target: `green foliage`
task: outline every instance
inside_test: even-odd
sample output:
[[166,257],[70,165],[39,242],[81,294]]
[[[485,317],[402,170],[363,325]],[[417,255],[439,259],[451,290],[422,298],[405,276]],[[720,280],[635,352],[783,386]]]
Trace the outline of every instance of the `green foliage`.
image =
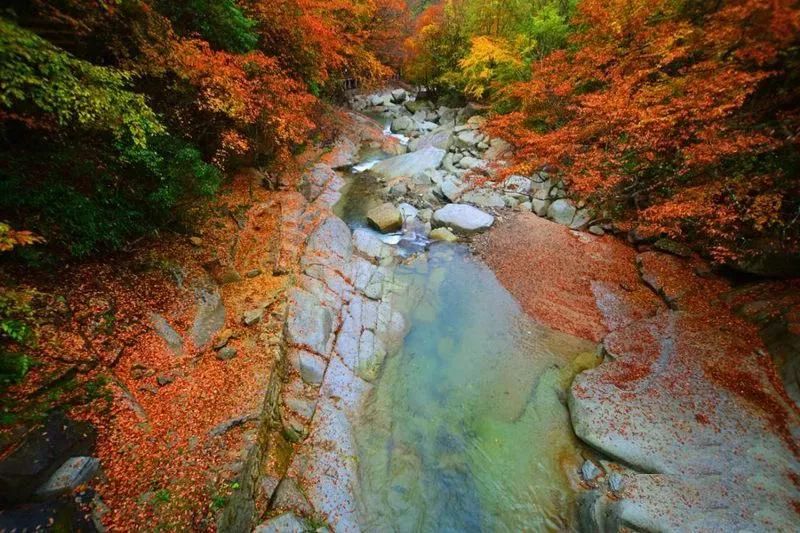
[[237,53],[243,53],[253,50],[258,43],[258,37],[255,31],[256,22],[246,16],[233,0],[162,0],[157,2],[159,9],[171,20],[178,31],[184,33],[196,32],[211,44],[215,48]]
[[36,338],[35,331],[34,314],[30,304],[34,294],[30,291],[3,289],[0,293],[0,390],[9,385],[20,381],[27,373],[33,363],[32,357],[24,352],[35,345]]
[[564,13],[554,4],[548,4],[543,7],[530,18],[525,33],[533,42],[532,51],[534,56],[540,58],[557,49],[565,47],[570,29],[567,18],[568,13]]
[[11,213],[25,226],[46,237],[51,245],[67,250],[72,256],[81,257],[103,250],[119,249],[132,239],[174,220],[181,202],[188,198],[213,195],[220,183],[222,175],[218,169],[202,161],[199,151],[189,145],[170,136],[162,135],[149,140],[145,147],[92,139],[83,142],[60,139],[30,143],[27,151],[16,150],[16,145],[0,146],[0,154],[7,165],[0,163],[0,211]]
[[163,132],[163,128],[141,95],[129,91],[130,75],[115,69],[97,66],[75,58],[32,33],[0,17],[0,108],[39,122],[44,126],[52,120],[59,126],[94,130],[112,133],[115,137],[143,148],[149,136]]

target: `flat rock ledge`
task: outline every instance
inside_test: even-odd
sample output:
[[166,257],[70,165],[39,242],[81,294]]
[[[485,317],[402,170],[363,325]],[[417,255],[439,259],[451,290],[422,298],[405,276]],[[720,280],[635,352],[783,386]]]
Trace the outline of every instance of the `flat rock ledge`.
[[[240,484],[218,525],[221,531],[249,531],[258,525],[257,531],[308,530],[322,518],[334,531],[360,531],[356,509],[357,479],[355,450],[352,435],[352,421],[364,396],[379,373],[384,359],[399,349],[406,332],[406,321],[390,304],[393,255],[359,233],[355,239],[347,225],[331,213],[341,187],[341,177],[328,166],[317,163],[305,177],[305,199],[293,195],[285,220],[287,229],[279,248],[278,261],[284,271],[298,273],[294,287],[288,291],[281,360],[272,376],[263,416],[266,421],[257,446],[253,449],[240,476]],[[287,485],[293,487],[290,497],[285,497]],[[299,242],[302,234],[309,235],[305,242]]]
[[569,406],[575,432],[581,439],[621,464],[608,469],[582,499],[581,527],[597,531],[797,531],[800,469],[798,446],[800,431],[797,408],[785,394],[769,357],[764,354],[757,336],[748,325],[733,316],[719,299],[725,288],[720,281],[705,280],[691,274],[688,265],[676,257],[648,251],[636,258],[643,281],[664,299],[668,307],[653,316],[630,323],[609,334],[603,342],[607,360],[597,368],[580,374],[572,385]]

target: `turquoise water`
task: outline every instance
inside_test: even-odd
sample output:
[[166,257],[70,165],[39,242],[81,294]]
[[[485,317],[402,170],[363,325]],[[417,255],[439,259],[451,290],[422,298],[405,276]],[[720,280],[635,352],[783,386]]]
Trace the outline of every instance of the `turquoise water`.
[[466,246],[434,245],[428,254],[397,268],[392,303],[410,319],[411,329],[400,352],[388,359],[374,390],[370,393],[356,429],[364,531],[533,531],[570,529],[574,522],[575,502],[570,477],[576,480],[581,461],[581,447],[572,432],[564,401],[567,385],[578,370],[594,364],[594,344],[533,324],[487,268],[471,256]]

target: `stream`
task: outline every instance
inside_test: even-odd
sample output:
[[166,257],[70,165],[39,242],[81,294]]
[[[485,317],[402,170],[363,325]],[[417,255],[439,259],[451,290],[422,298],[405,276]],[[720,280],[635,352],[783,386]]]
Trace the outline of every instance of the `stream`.
[[[575,486],[585,450],[573,434],[566,405],[566,391],[577,372],[596,364],[595,344],[549,329],[532,321],[490,271],[462,244],[433,243],[422,253],[412,254],[396,267],[389,296],[393,306],[407,318],[410,329],[399,352],[388,357],[371,393],[366,398],[354,431],[357,447],[362,528],[366,531],[559,531],[576,529]],[[381,183],[370,174],[367,163],[385,157],[378,153],[362,153],[361,163],[346,176],[348,182],[335,212],[353,229],[366,227],[365,212],[382,201]]]

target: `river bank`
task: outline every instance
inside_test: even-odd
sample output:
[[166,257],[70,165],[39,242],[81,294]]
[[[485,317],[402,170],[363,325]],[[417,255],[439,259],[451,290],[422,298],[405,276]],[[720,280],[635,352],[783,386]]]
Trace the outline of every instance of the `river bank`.
[[[356,99],[354,106],[381,120],[385,136],[398,142],[392,150],[409,154],[376,156],[375,147],[358,155],[351,141],[334,158],[353,171],[344,179],[319,166],[310,175],[311,189],[349,222],[350,228],[331,215],[312,238],[300,287],[316,298],[295,298],[288,322],[290,361],[295,361],[292,391],[302,390],[304,357],[315,356],[318,375],[304,422],[296,424],[296,408],[285,411],[283,434],[299,433],[301,443],[286,462],[287,477],[269,482],[270,486],[290,485],[296,499],[289,503],[277,491],[270,500],[262,532],[289,523],[302,530],[302,517],[321,519],[336,531],[357,531],[365,525],[405,524],[413,530],[433,517],[462,529],[513,529],[538,523],[534,517],[513,522],[485,522],[485,496],[468,505],[472,512],[457,512],[458,507],[481,493],[469,489],[471,467],[450,450],[460,492],[452,493],[455,515],[411,504],[419,486],[435,484],[404,472],[436,471],[444,456],[419,451],[438,418],[435,410],[421,416],[429,425],[411,429],[409,441],[396,428],[415,427],[415,416],[398,419],[393,410],[415,413],[416,408],[401,405],[428,390],[448,390],[443,381],[413,384],[407,380],[428,374],[403,369],[415,337],[424,339],[421,352],[439,354],[439,365],[465,353],[463,347],[450,353],[443,330],[425,330],[433,315],[410,303],[403,269],[429,280],[428,265],[421,274],[418,256],[427,264],[441,253],[421,254],[431,238],[472,241],[475,232],[489,230],[472,243],[503,284],[536,322],[600,345],[605,363],[566,381],[560,400],[568,424],[589,448],[576,441],[569,445],[573,459],[547,468],[566,476],[555,492],[575,495],[577,514],[541,523],[540,527],[599,530],[751,527],[757,529],[790,528],[797,498],[797,410],[785,392],[770,359],[760,349],[756,329],[735,316],[726,300],[730,287],[697,258],[683,259],[643,244],[637,250],[592,225],[588,208],[570,203],[562,189],[540,176],[511,178],[498,185],[484,184],[501,165],[505,144],[481,135],[482,118],[464,110],[433,109],[397,91]],[[311,314],[322,304],[331,318],[294,321],[301,334],[316,340],[316,349],[292,331],[292,317]],[[364,312],[365,304],[404,311],[383,311],[388,320],[375,322],[374,312]],[[477,323],[459,324],[457,331],[470,330],[498,313],[489,307]],[[369,281],[378,273],[379,283],[354,283],[363,268]],[[513,454],[517,462],[536,451],[536,445]],[[506,337],[494,326],[487,329],[486,338]],[[369,224],[390,233],[387,237],[365,228]],[[562,513],[571,506],[564,499],[556,507]],[[465,365],[479,369],[483,356]],[[737,488],[757,485],[756,495]],[[359,459],[362,450],[370,450],[367,463]],[[417,509],[423,515],[407,516],[407,509]],[[399,456],[379,450],[404,449]],[[373,428],[357,429],[365,418]],[[485,295],[466,308],[487,302]],[[299,405],[291,395],[284,405]],[[442,272],[446,280],[459,274]],[[490,402],[502,412],[504,403]],[[421,294],[438,294],[423,287]]]

